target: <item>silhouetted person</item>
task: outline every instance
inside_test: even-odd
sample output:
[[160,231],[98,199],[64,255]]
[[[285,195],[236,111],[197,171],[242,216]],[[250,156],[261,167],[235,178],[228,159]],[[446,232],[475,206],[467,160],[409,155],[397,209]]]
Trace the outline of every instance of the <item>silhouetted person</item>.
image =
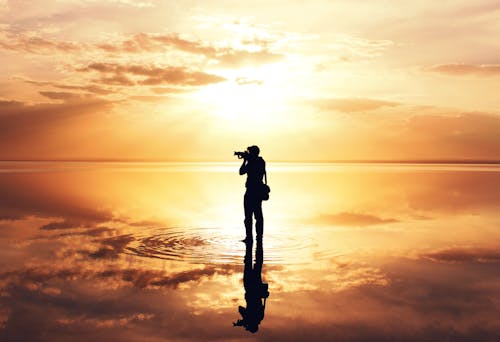
[[256,258],[254,267],[252,269],[252,242],[246,242],[246,251],[244,261],[244,274],[243,279],[245,291],[246,308],[241,306],[237,307],[242,318],[232,324],[234,326],[243,326],[247,330],[253,333],[257,332],[259,325],[264,318],[264,314],[266,301],[269,295],[268,284],[262,282],[261,275],[263,263],[263,253],[262,240],[257,240]]
[[263,178],[266,174],[265,163],[264,159],[259,156],[260,151],[259,147],[254,145],[247,148],[247,152],[243,156],[243,162],[239,170],[239,174],[242,175],[247,174],[246,187],[246,191],[244,197],[244,207],[245,217],[244,222],[246,230],[246,238],[242,241],[247,242],[253,239],[252,234],[253,216],[255,216],[256,224],[256,235],[257,239],[262,239],[263,235],[263,222],[261,189],[263,184]]

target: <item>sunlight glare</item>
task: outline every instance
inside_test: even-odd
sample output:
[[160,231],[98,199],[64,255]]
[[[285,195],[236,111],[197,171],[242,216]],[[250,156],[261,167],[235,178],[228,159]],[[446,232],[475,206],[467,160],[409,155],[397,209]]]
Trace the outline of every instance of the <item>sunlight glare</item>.
[[258,72],[252,70],[252,77],[244,77],[232,75],[226,78],[235,80],[214,85],[208,86],[198,91],[194,97],[196,102],[200,103],[211,114],[227,121],[236,121],[242,123],[249,123],[257,121],[266,120],[266,123],[272,125],[285,113],[284,109],[286,105],[286,91],[283,85],[278,84],[283,82],[284,78],[282,72],[265,75],[263,69]]

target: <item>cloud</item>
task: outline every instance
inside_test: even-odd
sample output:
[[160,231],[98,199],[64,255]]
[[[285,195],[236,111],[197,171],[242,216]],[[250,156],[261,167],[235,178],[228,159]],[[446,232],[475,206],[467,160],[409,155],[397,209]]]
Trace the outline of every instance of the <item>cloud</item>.
[[261,80],[252,79],[245,77],[240,77],[236,78],[236,83],[239,85],[251,85],[253,84],[258,85],[262,85],[264,82]]
[[122,316],[115,318],[109,318],[105,319],[101,318],[87,318],[80,316],[73,318],[62,318],[57,320],[57,323],[63,326],[73,325],[95,329],[103,328],[122,327],[127,326],[131,323],[140,322],[151,319],[155,316],[153,314],[137,313],[127,316]]
[[323,110],[331,110],[349,113],[358,112],[368,111],[372,111],[384,107],[392,107],[399,106],[400,103],[388,101],[374,99],[364,98],[334,98],[330,99],[321,99],[313,100],[313,104],[319,108]]
[[198,71],[194,71],[184,67],[160,67],[153,65],[125,65],[113,63],[92,63],[84,67],[77,70],[81,72],[97,72],[104,75],[99,81],[103,83],[125,85],[131,85],[136,84],[127,75],[140,78],[136,83],[146,85],[156,85],[165,84],[191,86],[200,86],[225,81],[225,78],[219,76]]
[[195,269],[176,273],[169,275],[162,274],[157,272],[153,272],[145,270],[135,269],[119,271],[120,276],[123,280],[132,282],[137,288],[156,287],[168,287],[177,288],[180,284],[193,281],[198,281],[202,278],[217,275],[230,275],[239,270],[239,267],[232,265],[207,265],[200,269]]
[[98,79],[94,80],[94,82],[103,84],[107,85],[126,86],[133,86],[136,84],[133,80],[121,73],[117,73],[117,74],[110,76],[103,76]]
[[476,172],[447,172],[442,174],[437,174],[425,177],[425,186],[414,188],[407,196],[410,208],[429,213],[444,213],[453,215],[462,214],[474,214],[478,212],[494,212],[500,205],[500,193],[497,189],[500,181],[500,174],[496,172],[481,173],[480,178]]
[[207,59],[218,61],[220,66],[231,67],[238,67],[248,65],[256,65],[276,62],[284,58],[284,54],[274,53],[267,49],[271,42],[257,39],[247,42],[257,46],[259,49],[255,51],[242,50],[226,46],[216,46],[210,43],[183,38],[178,34],[164,34],[164,35],[145,33],[139,33],[130,38],[123,40],[120,42],[97,44],[97,48],[110,53],[125,53],[163,52],[169,49],[202,56]]
[[[153,341],[185,339],[204,340],[224,340],[228,334],[233,335],[237,332],[233,329],[226,329],[234,314],[234,308],[218,307],[219,294],[215,294],[214,308],[197,307],[192,305],[196,301],[197,287],[192,291],[185,288],[174,291],[181,283],[174,272],[170,273],[155,271],[124,269],[89,270],[82,265],[69,269],[62,269],[58,272],[49,272],[53,265],[43,269],[12,273],[6,278],[1,273],[0,278],[8,281],[7,292],[9,297],[3,297],[0,312],[0,322],[5,322],[4,328],[0,330],[0,340],[39,340],[62,341],[70,335],[77,341],[117,339],[121,341],[141,341],[146,335]],[[173,283],[162,287],[147,285],[149,272],[156,277],[169,276]],[[190,273],[198,273],[193,277],[187,277],[187,282],[204,277],[204,269],[180,272],[184,275]],[[214,267],[206,266],[210,278],[219,272],[213,273]],[[32,280],[36,286],[25,286]],[[165,312],[165,302],[169,309]],[[29,325],[30,329],[21,329]],[[49,290],[51,287],[59,291]]]
[[425,69],[426,71],[438,73],[447,75],[456,76],[470,75],[490,77],[491,76],[500,76],[500,64],[474,64],[454,63],[449,64],[441,64],[429,67]]
[[208,57],[212,57],[216,55],[217,51],[215,47],[201,42],[182,38],[177,34],[169,34],[165,35],[142,33],[138,33],[131,37],[120,42],[110,43],[101,43],[96,45],[96,47],[110,53],[119,53],[126,52],[130,53],[149,52],[160,52],[169,49],[174,49],[190,53],[204,55]]
[[28,36],[20,33],[14,35],[0,36],[0,48],[7,50],[25,52],[25,53],[42,54],[49,54],[55,52],[72,53],[76,53],[82,50],[82,45],[74,42],[66,42],[56,41],[34,36]]
[[459,262],[468,262],[491,263],[500,263],[500,250],[496,249],[492,249],[464,247],[450,247],[448,248],[440,249],[433,251],[420,254],[420,257],[431,260],[441,262],[452,262],[450,263]]
[[161,34],[139,33],[115,42],[93,43],[59,41],[36,36],[31,36],[25,33],[14,33],[4,32],[0,39],[0,49],[35,54],[70,53],[75,54],[103,52],[110,54],[136,53],[141,54],[164,52],[168,50],[201,56],[206,59],[218,62],[220,66],[229,67],[235,67],[273,63],[283,59],[284,55],[270,51],[268,47],[271,41],[266,42],[258,40],[253,41],[259,49],[255,51],[251,51],[233,48],[228,46],[217,46],[211,43],[183,38],[178,34]]
[[218,60],[221,66],[236,68],[239,67],[255,65],[273,63],[277,62],[283,59],[284,55],[276,53],[271,52],[267,50],[262,50],[253,52],[244,50],[234,50],[223,53],[217,56],[217,60]]
[[86,236],[97,237],[101,237],[104,235],[109,235],[112,233],[116,232],[116,230],[111,228],[104,227],[98,226],[100,227],[92,228],[87,228],[83,230],[79,231],[65,232],[58,235],[59,237],[74,236]]
[[[343,147],[318,150],[308,146],[309,159],[330,160],[340,159],[351,160],[426,160],[444,161],[471,160],[500,160],[500,115],[484,112],[463,112],[458,110],[427,106],[409,106],[404,104],[357,101],[331,101],[319,99],[306,101],[306,104],[324,109],[317,114],[325,125],[315,125],[315,130],[309,132],[314,135],[315,141],[322,146],[332,146]],[[342,110],[356,115],[330,117],[328,110]]]
[[187,91],[187,89],[182,88],[164,87],[153,87],[149,89],[156,94],[169,94],[182,93]]
[[[23,140],[27,139],[32,142],[39,137],[49,132],[60,123],[65,122],[67,125],[68,119],[75,119],[109,110],[111,109],[111,102],[92,97],[86,98],[79,98],[79,96],[68,93],[48,92],[40,92],[45,96],[54,99],[62,99],[67,101],[60,104],[42,104],[29,105],[22,102],[14,101],[0,101],[0,130],[2,133],[0,136],[0,145],[4,144],[2,156],[5,159],[9,154],[5,152],[12,152],[22,145]],[[43,147],[52,139],[48,139],[38,146]],[[5,144],[15,144],[11,148],[7,149]]]
[[282,59],[284,55],[270,52],[267,48],[270,42],[268,40],[263,48],[263,41],[258,40],[254,40],[253,43],[257,44],[262,48],[257,51],[251,51],[236,49],[229,47],[216,47],[207,43],[191,40],[181,38],[178,34],[162,35],[157,35],[142,33],[134,36],[132,39],[126,40],[117,46],[109,45],[106,47],[111,51],[118,52],[123,50],[129,52],[152,51],[164,49],[168,47],[193,54],[203,55],[205,58],[216,60],[223,66],[236,67],[247,65],[253,65],[273,63]]
[[215,75],[209,74],[202,72],[195,72],[187,71],[182,68],[169,68],[160,73],[140,81],[139,80],[139,84],[148,85],[172,84],[179,85],[183,85],[196,86],[205,85],[222,82],[226,80],[225,78]]
[[428,153],[432,150],[434,155],[446,157],[451,159],[456,158],[466,159],[467,158],[500,158],[500,141],[497,136],[500,136],[500,116],[486,113],[474,112],[451,115],[415,115],[408,120],[402,132],[402,136],[399,143],[403,146],[411,142],[414,142],[412,154],[417,155],[424,151]]
[[[233,273],[241,271],[241,267],[234,265],[207,265],[202,268],[193,269],[185,271],[175,272],[167,272],[155,270],[109,266],[104,268],[96,267],[92,267],[92,263],[73,267],[51,267],[47,266],[33,267],[10,271],[0,272],[0,278],[4,288],[15,288],[16,285],[29,284],[47,284],[61,281],[78,281],[89,280],[93,281],[106,280],[115,280],[119,286],[132,285],[137,288],[141,289],[148,288],[153,289],[162,287],[176,288],[181,284],[189,282],[197,282],[204,278],[209,278],[216,275],[232,275]],[[41,287],[29,287],[36,290]],[[119,238],[112,241],[119,241]]]
[[335,225],[358,226],[364,226],[398,222],[400,221],[393,218],[381,218],[377,216],[368,214],[364,214],[348,212],[341,212],[343,213],[331,214],[323,214],[315,220],[322,223],[332,224]]
[[[242,336],[243,330],[230,328],[231,321],[238,317],[238,304],[244,305],[244,290],[241,282],[243,265],[184,265],[167,263],[162,271],[161,264],[145,262],[127,256],[122,259],[86,259],[71,263],[61,259],[32,259],[16,268],[7,268],[0,270],[0,286],[2,306],[0,320],[4,326],[0,333],[1,340],[37,340],[41,336],[54,342],[74,335],[82,341],[117,338],[121,341],[140,341],[146,336],[155,341],[184,339],[197,340],[234,340]],[[358,259],[349,255],[331,260],[335,266],[281,268],[264,265],[267,272],[263,280],[269,283],[271,295],[267,301],[265,318],[260,327],[259,338],[264,341],[295,340],[384,341],[396,338],[407,341],[423,341],[452,339],[457,341],[494,340],[498,333],[498,261],[475,264],[464,262],[430,262],[426,256],[415,259],[394,257]],[[127,242],[126,234],[103,240],[118,248]],[[80,247],[73,240],[66,243],[76,248]],[[31,329],[20,329],[28,323]],[[126,329],[125,339],[120,333]],[[174,270],[169,265],[180,267]],[[303,313],[314,313],[314,317]]]
[[63,229],[76,228],[80,227],[81,224],[78,222],[74,222],[66,220],[63,221],[51,222],[40,227],[41,230],[58,230]]
[[50,99],[57,100],[70,101],[79,100],[85,97],[80,94],[65,92],[44,91],[40,91],[39,94],[46,97]]
[[[55,185],[42,174],[38,176],[30,175],[29,177],[22,174],[4,174],[0,179],[0,187],[2,190],[2,196],[0,196],[0,217],[7,216],[18,219],[33,217],[50,218],[52,222],[42,225],[41,229],[45,231],[49,231],[82,227],[93,227],[101,223],[107,222],[113,219],[113,214],[109,211],[95,208],[90,201],[76,196],[66,187],[61,184]],[[55,222],[54,218],[61,218]]]
[[100,240],[101,247],[97,251],[89,253],[89,257],[96,259],[116,259],[125,249],[129,243],[135,240],[133,236],[129,234],[125,235],[116,236]]
[[84,2],[86,2],[90,4],[95,3],[108,3],[113,5],[115,4],[120,5],[124,5],[137,8],[154,8],[155,6],[155,2],[153,1],[147,1],[141,0],[143,1],[131,0],[84,0]]
[[113,91],[108,88],[103,88],[96,85],[84,85],[82,86],[74,85],[54,84],[53,86],[57,88],[63,89],[74,90],[80,90],[92,93],[101,95],[105,95],[113,93]]
[[247,45],[251,45],[263,48],[265,49],[269,47],[274,43],[278,40],[277,39],[271,38],[264,38],[256,36],[252,37],[254,38],[248,39],[243,39],[241,43]]
[[164,101],[169,99],[171,98],[167,96],[149,95],[136,95],[138,96],[133,96],[129,97],[129,99],[143,102],[157,103],[161,101]]
[[390,40],[378,40],[368,39],[346,35],[338,35],[335,39],[334,43],[329,45],[330,50],[339,55],[341,60],[350,61],[357,58],[363,58],[361,59],[380,57],[383,53],[383,52],[393,46],[394,42]]
[[26,80],[23,81],[29,84],[33,84],[41,87],[48,86],[60,89],[71,90],[81,90],[86,92],[93,93],[99,95],[105,95],[113,93],[113,90],[95,85],[89,84],[91,85],[72,85],[53,82],[46,81],[42,81]]

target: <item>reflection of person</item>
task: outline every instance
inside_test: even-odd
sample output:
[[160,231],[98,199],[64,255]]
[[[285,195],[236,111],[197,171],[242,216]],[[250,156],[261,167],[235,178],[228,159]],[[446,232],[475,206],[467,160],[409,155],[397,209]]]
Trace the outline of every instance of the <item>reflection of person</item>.
[[252,234],[253,216],[255,216],[256,224],[255,222],[257,239],[262,239],[263,235],[263,225],[262,200],[260,190],[263,183],[263,178],[266,173],[265,166],[265,162],[263,158],[259,156],[260,151],[259,147],[254,145],[247,148],[247,153],[243,155],[244,160],[239,170],[239,175],[247,174],[246,187],[246,191],[244,197],[244,206],[245,218],[244,222],[246,230],[246,238],[242,241],[247,242],[252,240]]
[[245,291],[246,308],[241,306],[239,306],[238,310],[242,318],[232,324],[234,326],[243,326],[247,330],[253,333],[257,332],[259,325],[264,318],[264,315],[266,300],[269,295],[268,284],[262,282],[261,275],[263,263],[263,253],[262,240],[257,240],[256,259],[254,267],[252,269],[252,242],[246,242],[246,252],[244,262],[244,275],[243,279]]

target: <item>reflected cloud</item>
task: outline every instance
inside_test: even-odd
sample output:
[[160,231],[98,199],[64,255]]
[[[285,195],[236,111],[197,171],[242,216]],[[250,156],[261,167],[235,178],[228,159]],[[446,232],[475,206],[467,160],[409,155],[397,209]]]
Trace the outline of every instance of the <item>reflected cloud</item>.
[[78,326],[81,328],[102,328],[123,327],[135,322],[139,322],[152,319],[155,316],[152,314],[137,313],[129,316],[124,316],[116,318],[109,319],[95,318],[86,318],[81,316],[74,318],[62,318],[57,320],[56,322],[64,326],[71,325]]
[[[408,193],[408,203],[412,208],[419,209],[431,212],[446,213],[471,213],[480,210],[494,210],[500,203],[500,188],[499,184],[500,176],[498,173],[482,173],[479,175],[475,175],[465,172],[455,172],[457,173],[433,174],[422,177],[426,184],[422,184]],[[434,190],[439,188],[439,192]]]
[[39,228],[42,230],[53,230],[68,229],[77,228],[81,227],[81,223],[68,221],[64,220],[66,221],[51,222],[44,225]]
[[194,282],[190,287],[194,287],[198,283],[215,276],[230,276],[241,269],[234,265],[209,265],[194,269],[177,272],[169,272],[145,269],[121,267],[113,264],[103,265],[82,262],[80,266],[68,267],[64,266],[62,259],[60,263],[52,266],[45,265],[9,271],[0,273],[1,289],[6,297],[10,297],[10,292],[20,287],[32,291],[41,291],[46,294],[53,295],[55,290],[50,286],[51,290],[48,290],[47,285],[54,284],[64,284],[59,281],[78,283],[84,281],[102,282],[104,286],[111,283],[115,287],[123,287],[132,286],[139,289],[177,288],[179,285]]
[[451,247],[420,254],[420,257],[439,262],[445,262],[456,263],[467,262],[490,263],[500,263],[500,251],[497,249],[492,249],[473,247]]
[[395,223],[400,221],[393,218],[382,218],[374,215],[349,212],[342,212],[335,214],[322,214],[316,219],[313,221],[320,223],[337,225],[354,226],[365,226],[381,224],[390,223]]
[[[442,339],[465,340],[496,340],[500,327],[495,316],[500,309],[497,241],[496,218],[498,173],[468,170],[452,171],[435,168],[409,172],[407,168],[377,169],[359,167],[314,173],[314,177],[304,177],[304,171],[275,173],[273,189],[274,196],[266,216],[266,251],[257,243],[254,264],[251,251],[237,240],[244,228],[238,217],[226,228],[206,224],[213,210],[216,223],[228,209],[227,199],[234,183],[225,189],[228,174],[213,172],[210,184],[203,182],[206,173],[152,172],[144,167],[138,172],[126,172],[122,169],[20,173],[12,172],[1,174],[0,214],[8,218],[0,222],[2,249],[0,279],[0,340],[36,340],[43,336],[54,342],[69,336],[81,336],[81,341],[111,339],[138,341],[146,335],[153,340],[236,340],[248,337],[247,330],[230,327],[238,314],[235,309],[241,304],[240,325],[255,330],[255,321],[260,330],[259,339],[266,341],[287,340],[387,340],[396,337],[409,341]],[[315,220],[304,223],[296,218],[293,224],[281,224],[275,213],[282,213],[281,204],[290,212],[307,215]],[[395,223],[399,229],[335,229],[335,225],[367,227]],[[262,289],[263,280],[272,284],[272,301],[265,302]],[[195,201],[185,193],[193,194],[195,184],[200,196]],[[182,226],[192,218],[193,227]],[[468,233],[469,226],[474,228],[473,236]],[[184,210],[189,216],[175,214]]]
[[120,254],[122,254],[125,249],[130,242],[135,240],[134,236],[130,235],[124,235],[107,238],[103,239],[99,241],[101,246],[98,250],[89,254],[90,258],[101,259],[114,259],[118,258]]
[[312,101],[314,105],[323,110],[330,111],[336,111],[348,113],[352,113],[370,111],[376,110],[380,108],[387,107],[393,107],[401,105],[400,103],[394,102],[375,99],[361,98],[336,98],[334,99],[320,99]]
[[76,231],[61,233],[58,235],[59,237],[76,236],[82,236],[99,237],[105,235],[111,235],[112,233],[116,233],[116,230],[111,228],[103,227],[98,227],[96,228],[90,228],[79,231]]
[[68,186],[61,184],[56,185],[52,183],[52,176],[45,174],[39,175],[32,177],[19,174],[10,174],[0,176],[0,187],[2,190],[2,195],[0,198],[0,217],[15,219],[21,219],[30,216],[34,216],[48,218],[61,218],[61,220],[43,225],[40,229],[47,230],[62,229],[74,227],[94,225],[98,223],[107,222],[113,219],[113,214],[109,211],[95,208],[89,199],[78,198],[76,194],[67,192]]
[[427,71],[439,73],[447,75],[456,76],[470,75],[481,76],[496,76],[500,75],[500,65],[496,64],[476,64],[454,63],[448,64],[442,64],[433,66],[426,69]]

